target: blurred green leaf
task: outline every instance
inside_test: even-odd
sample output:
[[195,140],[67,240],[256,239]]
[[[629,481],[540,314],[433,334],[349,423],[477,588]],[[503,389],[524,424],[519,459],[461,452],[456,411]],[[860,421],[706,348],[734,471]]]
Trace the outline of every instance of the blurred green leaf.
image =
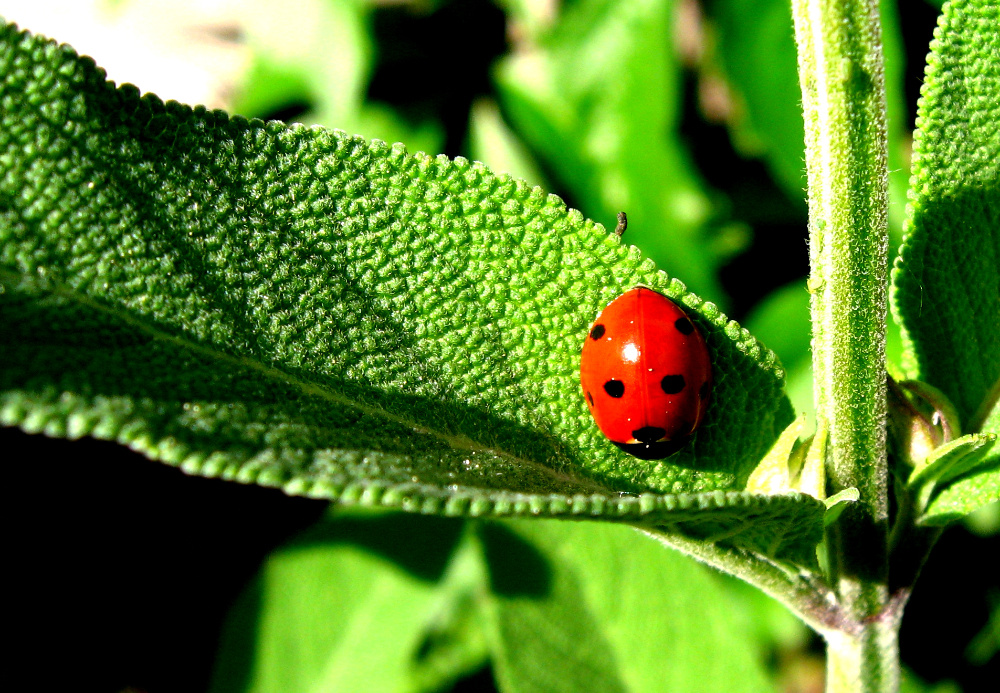
[[735,145],[746,155],[764,155],[775,177],[794,200],[804,200],[805,181],[804,134],[795,45],[790,4],[784,0],[712,0],[707,7],[719,31],[719,51],[726,74],[739,100],[737,116],[730,125]]
[[[730,127],[735,146],[747,156],[762,156],[790,198],[804,201],[805,180],[804,134],[796,50],[792,26],[791,6],[786,0],[712,0],[706,7],[719,32],[718,50],[724,70],[737,99]],[[898,245],[905,206],[909,167],[907,159],[910,127],[904,103],[905,58],[895,1],[881,2],[885,78],[889,129],[890,207],[890,228]]]
[[970,642],[966,650],[966,658],[974,664],[982,666],[986,664],[1000,653],[1000,591],[995,588],[986,595],[990,602],[990,613],[987,623],[977,635]]
[[[597,517],[675,529],[780,556],[807,554],[817,540],[823,505],[806,496],[757,497],[737,492],[790,416],[775,358],[736,324],[554,197],[461,159],[433,158],[325,130],[248,121],[139,95],[134,87],[113,88],[90,60],[6,26],[0,31],[3,119],[0,131],[0,304],[5,358],[0,366],[0,422],[51,436],[108,438],[191,473],[284,488],[285,492],[448,515],[546,515]],[[712,406],[692,443],[667,460],[649,463],[623,453],[599,435],[579,390],[579,349],[595,312],[619,293],[640,282],[663,291],[685,305],[707,339],[715,370]]]
[[504,691],[599,691],[740,692],[773,690],[763,666],[763,644],[754,638],[757,629],[740,627],[731,614],[736,606],[705,569],[676,553],[665,551],[653,540],[627,528],[603,525],[514,521],[484,526],[481,534],[491,572],[493,661],[498,682]]
[[254,1],[242,8],[240,18],[253,62],[232,107],[235,113],[252,117],[265,117],[279,109],[293,105],[306,105],[308,109],[301,117],[302,122],[323,125],[391,142],[402,142],[412,149],[433,152],[441,148],[444,137],[442,128],[429,120],[412,126],[385,105],[366,102],[365,97],[373,66],[374,49],[371,38],[371,4],[362,0],[305,0],[297,3],[292,11],[282,4]]
[[739,579],[720,572],[712,575],[730,595],[728,607],[730,617],[736,625],[736,632],[752,633],[745,640],[750,643],[757,643],[769,652],[803,650],[807,647],[812,631],[800,620],[793,615],[785,606],[762,591]]
[[362,105],[372,66],[372,47],[368,29],[370,5],[359,0],[300,0],[293,11],[274,3],[254,2],[247,4],[240,16],[245,35],[244,39],[256,61],[235,103],[235,112],[254,116],[285,105],[288,101],[306,100],[322,115],[322,122],[340,127],[354,126]]
[[[907,109],[905,92],[906,58],[897,0],[880,0],[880,10],[882,25],[883,65],[886,90],[887,143],[888,153],[889,218],[890,252],[894,251],[901,243],[906,214],[910,174],[910,157],[913,125]],[[890,324],[889,333],[895,331]]]
[[514,132],[507,127],[497,106],[494,102],[483,99],[474,104],[470,118],[469,147],[470,156],[475,160],[481,161],[498,173],[507,173],[517,178],[523,179],[530,184],[545,187],[545,179],[530,153]]
[[610,225],[619,211],[627,211],[630,223],[626,241],[638,244],[668,273],[683,274],[686,283],[698,293],[717,301],[723,296],[714,275],[719,259],[709,254],[703,227],[710,212],[708,201],[678,136],[680,87],[679,66],[670,40],[674,3],[670,0],[647,1],[586,0],[560,7],[560,15],[552,26],[544,26],[533,14],[521,23],[530,32],[501,65],[496,77],[503,110],[513,126],[588,214]]
[[933,41],[918,111],[918,127],[914,142],[912,196],[904,244],[893,272],[895,313],[905,330],[907,365],[913,377],[941,389],[953,402],[968,432],[996,432],[997,421],[979,428],[980,415],[1000,380],[1000,162],[1000,62],[999,7],[984,1],[946,3]]
[[984,506],[975,511],[964,519],[963,524],[966,529],[974,535],[981,537],[987,537],[996,534],[1000,534],[1000,498],[998,500]]
[[951,681],[941,681],[934,684],[929,684],[924,682],[915,676],[912,672],[904,667],[901,673],[900,689],[900,693],[962,693],[961,689],[958,685]]
[[447,644],[452,649],[447,664],[438,656],[434,672],[427,671],[429,655],[441,649],[442,627],[456,623],[456,611],[470,611],[472,595],[477,588],[476,564],[458,559],[463,524],[453,520],[386,515],[329,518],[274,552],[230,613],[225,629],[210,691],[216,693],[264,691],[406,691],[433,690],[427,685],[451,682],[485,661],[485,642],[479,629],[467,629]]

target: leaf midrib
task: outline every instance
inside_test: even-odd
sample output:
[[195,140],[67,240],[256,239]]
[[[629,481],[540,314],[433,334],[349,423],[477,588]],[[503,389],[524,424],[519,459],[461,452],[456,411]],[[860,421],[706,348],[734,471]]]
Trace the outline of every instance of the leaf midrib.
[[[533,460],[487,446],[465,435],[457,435],[430,428],[412,419],[381,408],[358,402],[323,386],[296,377],[279,368],[265,364],[257,360],[232,355],[152,326],[127,311],[118,311],[91,297],[74,290],[60,282],[47,280],[45,289],[34,287],[29,290],[37,295],[39,291],[63,298],[95,311],[108,315],[151,337],[192,351],[213,360],[254,371],[269,379],[295,388],[304,394],[342,406],[349,407],[366,415],[383,419],[437,439],[453,449],[495,455],[516,466],[529,467],[560,482],[577,485],[606,495],[611,490],[589,478],[569,475]],[[22,274],[0,267],[0,281],[13,285],[30,283],[30,279]]]

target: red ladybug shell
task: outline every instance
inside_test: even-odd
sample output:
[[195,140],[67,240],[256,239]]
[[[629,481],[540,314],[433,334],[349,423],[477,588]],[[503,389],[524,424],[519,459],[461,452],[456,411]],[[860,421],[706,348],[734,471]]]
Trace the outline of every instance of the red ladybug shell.
[[585,341],[581,356],[581,383],[589,408],[600,430],[621,449],[643,459],[662,459],[679,449],[705,417],[712,379],[710,358],[704,339],[683,311],[664,295],[645,287],[636,287],[612,301],[596,319]]

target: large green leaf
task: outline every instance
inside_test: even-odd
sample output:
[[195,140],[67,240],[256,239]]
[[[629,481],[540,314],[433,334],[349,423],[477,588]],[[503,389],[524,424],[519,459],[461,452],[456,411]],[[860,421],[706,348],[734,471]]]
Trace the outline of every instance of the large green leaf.
[[[139,95],[134,87],[115,88],[88,59],[7,26],[0,31],[0,184],[0,346],[0,422],[59,437],[89,435],[118,441],[192,473],[283,487],[287,492],[443,514],[519,514],[600,517],[663,526],[687,523],[698,536],[717,537],[779,555],[802,552],[815,540],[822,505],[806,496],[757,497],[738,493],[754,465],[791,417],[776,359],[744,330],[556,198],[468,161],[427,156],[321,129],[248,121]],[[668,293],[687,307],[708,341],[715,372],[713,399],[705,423],[689,446],[667,460],[651,463],[628,456],[603,439],[591,420],[578,387],[579,349],[595,312],[623,290],[641,282]],[[775,528],[782,542],[764,536]]]
[[749,628],[733,617],[733,600],[704,568],[677,554],[663,551],[656,541],[626,528],[578,523],[530,523],[521,521],[486,525],[482,534],[491,573],[491,626],[496,677],[504,691],[547,691],[569,693],[588,691],[742,692],[774,690],[768,681]]
[[920,101],[914,145],[911,201],[904,245],[893,272],[894,308],[906,334],[907,364],[912,376],[936,386],[952,400],[967,432],[1000,432],[984,415],[994,405],[1000,372],[1000,128],[1000,36],[995,29],[1000,23],[1000,7],[984,0],[947,2],[935,33]]

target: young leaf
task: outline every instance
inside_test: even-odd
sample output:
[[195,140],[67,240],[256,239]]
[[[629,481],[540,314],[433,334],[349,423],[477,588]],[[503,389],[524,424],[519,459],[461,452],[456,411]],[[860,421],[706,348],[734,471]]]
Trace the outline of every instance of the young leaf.
[[827,509],[824,519],[824,525],[828,526],[834,523],[849,505],[858,501],[860,497],[858,490],[852,487],[841,491],[826,499],[825,501]]
[[936,448],[927,458],[924,464],[913,472],[907,481],[907,485],[912,490],[917,490],[924,486],[945,483],[968,472],[983,463],[984,459],[996,441],[996,434],[970,434]]
[[919,515],[917,520],[923,525],[942,526],[958,520],[980,508],[1000,499],[1000,457],[996,449],[997,434],[967,434],[937,448],[927,458],[923,465],[915,469],[906,482],[910,492],[914,496]]
[[920,520],[922,524],[932,526],[943,526],[957,521],[983,507],[1000,500],[1000,464],[995,456],[992,465],[981,465],[951,483],[933,498]]
[[516,521],[485,525],[481,534],[491,574],[490,619],[496,677],[504,691],[599,691],[742,692],[772,690],[749,634],[735,629],[729,597],[702,567],[661,547],[649,538],[626,528],[579,523],[533,523]]
[[[698,514],[695,533],[774,547],[757,534],[771,523],[797,523],[796,536],[814,538],[823,505],[799,496],[759,499],[737,492],[790,416],[776,359],[744,330],[557,199],[468,161],[432,157],[326,130],[244,120],[143,96],[132,86],[115,89],[89,59],[5,25],[0,30],[0,309],[3,314],[0,422],[55,436],[93,436],[114,440],[192,473],[282,487],[287,492],[450,515],[516,514],[602,517],[677,528]],[[684,304],[708,341],[716,379],[710,409],[692,443],[670,459],[652,464],[630,457],[607,442],[593,425],[579,389],[579,350],[594,314],[621,291],[639,283],[659,289]]]
[[989,428],[976,429],[976,413],[982,409],[1000,377],[1000,171],[1000,64],[999,7],[985,0],[960,0],[945,4],[932,44],[918,111],[918,129],[915,135],[910,209],[904,244],[893,272],[894,308],[905,331],[908,367],[917,378],[936,386],[948,396],[959,412],[965,433],[988,432]]

